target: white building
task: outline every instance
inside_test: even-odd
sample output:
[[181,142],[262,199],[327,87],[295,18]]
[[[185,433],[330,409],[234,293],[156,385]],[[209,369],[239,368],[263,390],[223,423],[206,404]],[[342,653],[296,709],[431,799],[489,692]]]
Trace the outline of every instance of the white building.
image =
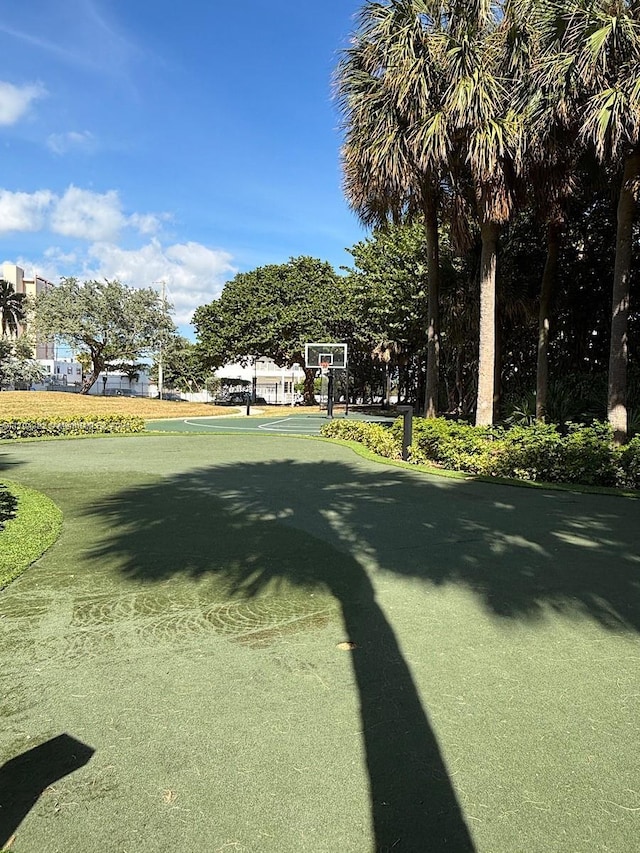
[[45,387],[56,386],[65,386],[71,388],[82,385],[82,365],[73,359],[62,358],[58,359],[54,358],[38,358],[38,361],[42,366],[45,372]]
[[150,381],[148,365],[141,365],[136,372],[137,379],[134,374],[130,380],[127,374],[119,370],[111,370],[102,372],[88,393],[92,395],[117,396],[154,396],[158,392]]
[[249,383],[252,388],[255,383],[256,396],[264,398],[269,405],[284,404],[294,404],[296,397],[294,388],[296,384],[304,381],[304,369],[296,363],[293,367],[279,368],[272,359],[265,357],[250,360],[246,366],[230,363],[218,369],[215,373],[216,378],[237,379]]

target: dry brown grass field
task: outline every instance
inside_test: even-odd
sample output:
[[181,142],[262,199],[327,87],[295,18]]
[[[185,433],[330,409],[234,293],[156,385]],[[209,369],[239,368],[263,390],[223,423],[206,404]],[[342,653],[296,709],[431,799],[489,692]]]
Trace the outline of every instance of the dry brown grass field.
[[[126,414],[139,416],[149,420],[153,419],[195,417],[229,416],[245,411],[244,407],[216,406],[209,404],[167,401],[145,398],[108,397],[57,392],[40,392],[19,391],[0,393],[0,418],[47,416],[58,416],[63,417],[96,413],[105,414]],[[263,415],[284,416],[292,414],[306,414],[319,412],[317,407],[308,407],[263,406],[250,409],[254,415]]]

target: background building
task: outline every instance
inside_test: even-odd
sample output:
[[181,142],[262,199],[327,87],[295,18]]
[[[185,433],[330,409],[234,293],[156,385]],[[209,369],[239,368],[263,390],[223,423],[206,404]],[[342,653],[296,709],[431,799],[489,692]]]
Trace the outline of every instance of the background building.
[[294,385],[304,381],[304,369],[296,363],[293,367],[278,367],[272,359],[265,357],[259,357],[244,367],[235,363],[226,364],[215,372],[216,378],[237,379],[249,382],[251,387],[255,386],[255,395],[262,398],[269,404],[294,404],[296,397]]
[[[34,273],[32,278],[25,277],[24,270],[15,264],[6,262],[2,264],[0,277],[12,284],[16,293],[23,294],[28,297],[34,298],[53,284]],[[55,359],[55,345],[53,340],[37,340],[34,345],[33,356],[38,359]],[[20,324],[18,337],[26,335],[28,327],[28,321]]]

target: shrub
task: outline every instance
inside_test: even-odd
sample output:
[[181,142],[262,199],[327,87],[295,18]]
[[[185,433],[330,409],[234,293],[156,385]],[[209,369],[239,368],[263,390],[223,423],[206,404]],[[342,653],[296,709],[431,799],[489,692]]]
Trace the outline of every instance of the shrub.
[[561,466],[562,446],[562,438],[555,425],[534,423],[528,426],[514,426],[503,433],[497,451],[491,473],[498,476],[509,477],[533,481],[554,481],[558,476],[558,472]]
[[432,419],[414,418],[413,429],[413,441],[410,454],[410,461],[419,464],[433,463],[452,470],[466,471],[470,473],[487,474],[492,473],[496,449],[495,441],[503,432],[497,428],[475,427],[464,423],[450,421],[440,418]]
[[379,455],[389,458],[400,458],[402,451],[402,431],[398,437],[397,430],[389,428],[380,424],[368,422],[343,420],[333,420],[321,428],[321,434],[326,437],[339,438],[345,440],[357,441]]
[[563,436],[555,425],[535,423],[530,426],[515,426],[504,433],[494,469],[491,473],[502,476],[541,482],[561,482],[588,485],[614,486],[618,478],[619,468],[618,452],[612,443],[612,434],[609,425],[595,422],[589,426],[578,424],[567,424],[567,433]]
[[117,415],[96,415],[65,417],[14,418],[0,420],[0,439],[10,439],[55,436],[74,436],[88,434],[123,433],[136,433],[144,431],[145,425],[143,418],[133,416],[115,414]]
[[588,426],[577,424],[567,424],[568,432],[562,442],[562,463],[558,478],[563,482],[587,485],[615,486],[619,471],[619,450],[615,448],[612,442],[612,431],[609,424],[595,422]]
[[636,436],[623,448],[620,454],[620,467],[618,477],[619,485],[629,488],[640,489],[640,436]]
[[[469,473],[542,482],[559,482],[598,486],[621,486],[640,489],[640,437],[634,438],[622,451],[613,445],[611,427],[607,424],[595,422],[590,425],[568,424],[565,435],[553,424],[539,424],[514,426],[507,430],[497,427],[477,427],[440,418],[432,419],[414,418],[410,463],[428,464]],[[390,428],[356,421],[334,421],[322,428],[322,435],[358,441],[380,455],[397,458],[401,456],[403,419],[399,417]]]

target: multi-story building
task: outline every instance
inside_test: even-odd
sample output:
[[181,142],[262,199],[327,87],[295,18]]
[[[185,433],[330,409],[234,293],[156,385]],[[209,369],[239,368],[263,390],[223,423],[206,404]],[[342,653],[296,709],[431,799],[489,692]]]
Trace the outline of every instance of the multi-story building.
[[[28,297],[35,297],[53,284],[34,273],[33,278],[26,278],[22,268],[14,264],[5,262],[1,268],[1,277],[6,281],[12,284],[16,293],[23,294]],[[54,340],[37,340],[34,345],[34,357],[38,359],[55,359],[55,354]],[[19,326],[18,336],[26,335],[28,325],[26,321]]]

